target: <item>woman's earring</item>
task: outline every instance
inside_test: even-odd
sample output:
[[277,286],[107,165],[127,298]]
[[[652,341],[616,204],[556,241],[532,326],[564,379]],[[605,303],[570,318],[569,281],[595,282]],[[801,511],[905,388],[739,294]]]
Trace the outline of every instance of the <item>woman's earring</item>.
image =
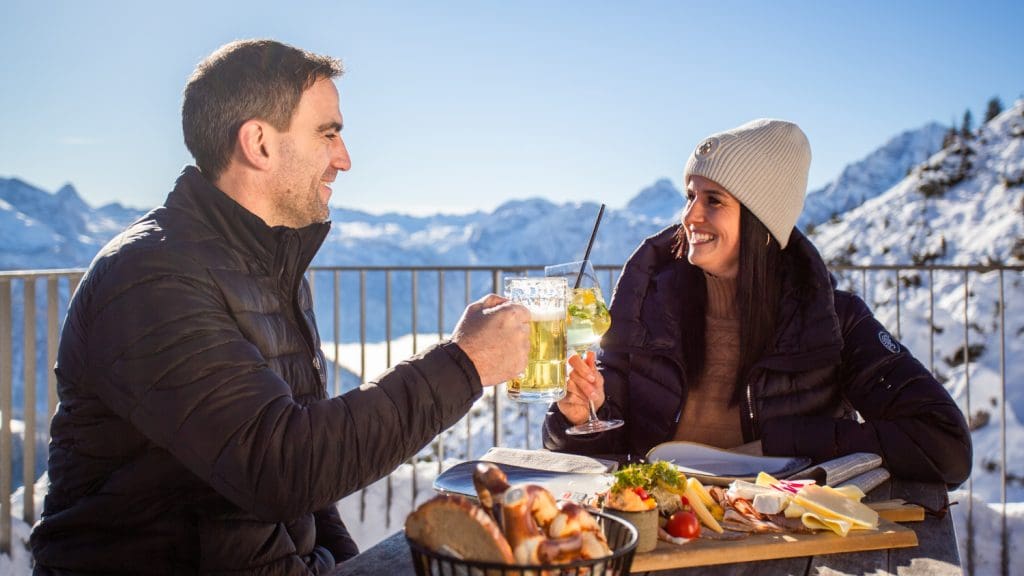
[[771,241],[771,237],[770,232],[768,233],[766,233],[766,246],[769,246]]

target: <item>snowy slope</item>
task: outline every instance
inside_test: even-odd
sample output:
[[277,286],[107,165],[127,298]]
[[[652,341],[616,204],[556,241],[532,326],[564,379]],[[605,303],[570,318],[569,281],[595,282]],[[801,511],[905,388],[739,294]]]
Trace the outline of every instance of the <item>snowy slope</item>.
[[847,166],[837,178],[822,188],[808,192],[804,208],[797,225],[802,229],[807,229],[835,218],[884,192],[904,178],[910,169],[918,165],[940,149],[947,129],[936,123],[929,123],[921,128],[901,133],[861,160]]
[[[837,222],[818,226],[811,236],[828,262],[850,264],[1024,264],[1024,99],[981,127],[973,138],[956,142],[915,167],[908,176],[886,192],[845,213]],[[896,319],[897,284],[893,273],[875,274],[865,281],[857,274],[851,278],[856,290],[867,284],[868,303],[892,331],[899,327],[902,341],[941,377],[972,422],[975,453],[973,489],[988,502],[1000,500],[1000,426],[1002,419],[1000,375],[1005,368],[1007,387],[1005,398],[1009,501],[1024,501],[1024,430],[1024,390],[1018,384],[1024,377],[1024,274],[1008,273],[1002,278],[1005,305],[1001,316],[999,306],[999,274],[969,274],[965,335],[963,272],[902,272],[899,283],[900,320]],[[933,327],[929,331],[930,295],[928,288],[933,278],[935,290]],[[965,342],[972,362],[963,363]],[[1005,341],[999,338],[1001,322],[1005,322]]]

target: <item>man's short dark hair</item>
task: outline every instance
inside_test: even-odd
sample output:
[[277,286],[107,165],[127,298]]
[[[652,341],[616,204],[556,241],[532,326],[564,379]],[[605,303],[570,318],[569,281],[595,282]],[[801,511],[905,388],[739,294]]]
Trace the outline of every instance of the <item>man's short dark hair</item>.
[[334,58],[319,55],[271,40],[246,40],[229,43],[218,49],[199,64],[187,82],[183,92],[182,119],[185,144],[206,176],[212,180],[218,178],[228,165],[240,127],[249,120],[262,119],[279,130],[287,130],[303,92],[322,78],[334,79],[343,73],[342,63]]

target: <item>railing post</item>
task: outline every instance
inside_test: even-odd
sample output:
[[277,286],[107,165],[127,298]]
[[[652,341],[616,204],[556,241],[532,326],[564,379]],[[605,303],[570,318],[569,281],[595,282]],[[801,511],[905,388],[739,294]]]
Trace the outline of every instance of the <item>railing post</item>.
[[[472,428],[471,424],[472,416],[472,411],[464,417],[466,428],[466,438],[465,459],[469,459],[472,458]],[[465,292],[464,305],[468,307],[471,299],[471,274],[468,268],[465,272],[464,282],[465,284]]]
[[[501,383],[499,385],[492,387],[493,411],[493,446],[497,447],[501,445],[502,440],[501,421]],[[492,271],[492,284],[491,291],[495,294],[501,294],[499,286],[500,270],[496,269]]]
[[929,371],[934,375],[934,339],[936,324],[935,326],[934,287],[934,271],[929,268],[929,347],[930,351],[929,362]]
[[[438,339],[440,343],[444,338],[444,308],[445,304],[444,285],[444,271],[439,268],[438,273]],[[445,438],[447,435],[447,430],[442,430],[436,439],[437,443],[437,466],[438,474],[442,473],[442,465],[445,455]]]
[[36,303],[35,293],[36,285],[34,278],[24,278],[23,283],[23,366],[24,420],[22,480],[24,488],[22,519],[31,526],[34,522],[34,500],[36,441]]
[[59,300],[59,293],[58,288],[59,276],[50,276],[47,281],[47,392],[48,420],[56,413],[57,399],[56,376],[54,369],[56,363],[58,342],[59,324],[58,308]]
[[340,270],[333,270],[333,308],[332,312],[333,328],[334,352],[334,364],[333,368],[334,380],[334,396],[342,394],[340,366],[340,344],[341,338],[340,315]]
[[1000,427],[1001,467],[1001,500],[1002,504],[1001,523],[1001,573],[1005,575],[1009,574],[1009,543],[1007,529],[1006,511],[1007,497],[1007,460],[1006,437],[1006,381],[1005,358],[1005,333],[1006,329],[1005,318],[1004,277],[1003,270],[999,269],[999,296],[998,301],[1000,317],[1000,361],[1001,393],[1000,410],[1001,408]]
[[360,384],[366,384],[367,380],[366,367],[366,270],[360,270],[359,285],[359,294],[360,298],[359,311],[360,337]]
[[[365,268],[359,271],[359,316],[360,338],[360,385],[366,384],[366,346],[365,323]],[[366,503],[366,488],[360,491],[360,518],[361,522],[365,522]]]
[[901,325],[901,291],[899,270],[898,267],[895,271],[896,283],[896,340],[902,340]]
[[[963,352],[965,387],[966,417],[970,429],[972,417],[971,410],[970,377],[969,330],[969,319],[968,311],[969,301],[969,279],[968,270],[963,270]],[[975,536],[973,518],[973,477],[968,477],[968,487],[967,532],[967,573],[974,575],[974,561],[975,551],[974,540]]]
[[12,529],[11,506],[10,498],[12,490],[12,437],[11,429],[12,407],[12,360],[13,356],[12,343],[12,324],[11,281],[0,278],[0,553],[10,554]]
[[[411,271],[411,322],[412,344],[412,354],[415,355],[418,351],[417,333],[418,287],[418,279],[417,270],[413,269]],[[417,455],[413,455],[409,461],[411,468],[411,478],[412,500],[414,507],[416,498],[418,494],[417,461]]]
[[392,366],[392,333],[391,329],[392,319],[392,307],[391,270],[387,270],[385,273],[385,321],[386,353],[386,367],[389,368]]
[[417,334],[418,330],[417,327],[418,279],[417,270],[411,270],[411,322],[412,344],[412,354],[415,355],[418,351]]

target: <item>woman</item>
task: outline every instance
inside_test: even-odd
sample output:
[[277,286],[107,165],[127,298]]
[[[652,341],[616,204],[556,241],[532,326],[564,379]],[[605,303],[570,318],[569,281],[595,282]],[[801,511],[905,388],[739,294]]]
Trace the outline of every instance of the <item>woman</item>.
[[[819,254],[795,224],[802,209],[811,154],[805,134],[792,122],[760,119],[704,139],[689,157],[684,174],[688,202],[681,222],[644,241],[625,265],[611,304],[612,326],[604,338],[598,360],[573,358],[568,394],[545,418],[544,441],[548,449],[584,453],[627,453],[641,457],[659,442],[685,440],[769,455],[806,456],[818,462],[853,452],[878,453],[894,476],[959,485],[971,474],[972,441],[963,414],[931,373],[885,330],[858,296],[838,289]],[[625,427],[591,436],[567,436],[564,429],[587,419],[587,396],[593,399],[600,417],[625,419]]]

